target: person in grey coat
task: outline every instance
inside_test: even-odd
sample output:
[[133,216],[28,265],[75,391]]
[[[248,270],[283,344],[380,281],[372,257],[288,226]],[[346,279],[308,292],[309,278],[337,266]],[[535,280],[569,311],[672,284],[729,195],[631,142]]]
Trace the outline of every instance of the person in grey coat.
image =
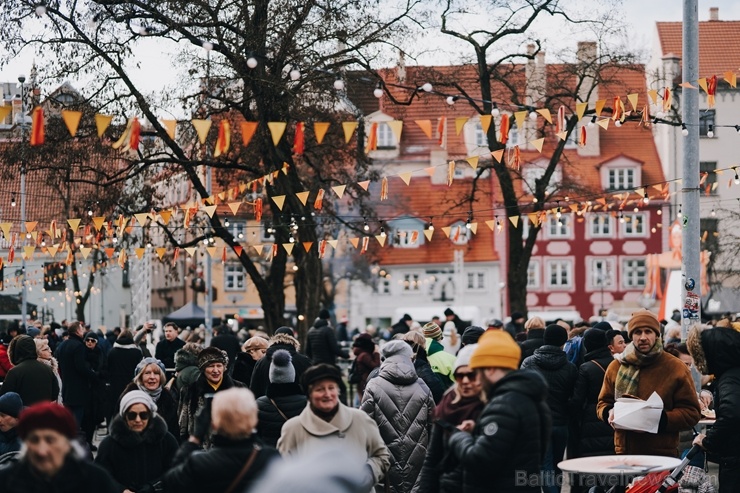
[[368,381],[362,401],[361,407],[378,425],[381,436],[388,447],[391,455],[391,466],[385,479],[389,484],[391,493],[404,493],[419,491],[419,476],[425,457],[435,404],[431,392],[425,383],[417,375],[413,364],[411,347],[403,340],[393,340],[384,345],[381,351],[382,360],[378,377]]

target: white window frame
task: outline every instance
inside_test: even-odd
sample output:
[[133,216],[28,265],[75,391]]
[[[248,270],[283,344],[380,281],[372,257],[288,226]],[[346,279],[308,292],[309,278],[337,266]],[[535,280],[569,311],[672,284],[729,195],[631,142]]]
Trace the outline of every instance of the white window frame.
[[381,277],[378,282],[378,294],[383,295],[392,295],[392,290],[391,279],[385,277]]
[[527,289],[540,289],[542,282],[542,278],[541,263],[540,259],[534,259],[530,258],[527,271]]
[[474,126],[473,135],[473,143],[475,147],[483,147],[488,148],[487,133],[483,132],[482,125],[481,121],[478,119]]
[[[241,292],[245,291],[247,286],[246,273],[243,266],[239,263],[233,262],[224,263],[224,275],[223,279],[224,291],[231,292]],[[231,281],[232,287],[228,286]]]
[[[242,240],[246,240],[247,234],[247,220],[235,220],[229,219],[229,231],[231,234],[237,241]],[[240,231],[243,236],[239,237]]]
[[[620,218],[620,225],[621,223],[620,231],[623,238],[647,238],[650,230],[649,220],[648,222],[649,216],[647,212],[639,212],[635,213],[623,213],[624,222],[622,223]],[[641,227],[642,231],[638,232],[634,231],[629,231],[630,229],[634,229],[635,224],[637,224],[637,218],[641,218]]]
[[[635,256],[637,257],[622,257],[620,262],[621,272],[620,279],[621,277],[621,285],[623,289],[628,291],[641,290],[645,287],[647,280],[647,270],[645,257]],[[642,284],[631,284],[631,281],[638,275],[637,270],[642,269]],[[642,266],[628,266],[628,264],[633,262],[642,262]]]
[[397,143],[395,135],[392,130],[390,126],[387,122],[374,122],[378,124],[377,131],[377,142],[378,150],[389,150],[396,149],[398,144]]
[[403,280],[401,280],[401,285],[404,293],[421,293],[421,284],[422,282],[420,274],[416,273],[405,273],[403,276]]
[[[615,221],[613,216],[609,213],[590,213],[588,216],[587,231],[586,238],[614,238],[616,233],[615,228]],[[594,232],[594,223],[598,223],[599,230],[598,232]],[[609,231],[608,233],[604,233],[604,226],[608,227]]]
[[[636,167],[610,167],[607,172],[607,177],[608,181],[607,186],[607,190],[630,190],[637,187],[637,175],[640,169]],[[614,178],[614,186],[612,186],[612,178]]]
[[519,130],[516,123],[512,123],[509,130],[508,138],[506,144],[505,143],[506,148],[512,148],[520,144],[521,138]]
[[[570,258],[557,258],[555,259],[548,259],[545,263],[545,284],[548,289],[564,290],[573,288],[574,284],[574,275],[573,260]],[[552,279],[553,269],[559,269],[555,276],[559,279],[555,284],[551,283]],[[565,277],[565,283],[562,282]]]
[[[573,230],[572,217],[568,214],[561,214],[561,218],[557,218],[554,214],[548,216],[545,231],[545,235],[546,239],[560,240],[567,239],[573,239]],[[561,226],[555,226],[559,220]]]
[[599,257],[587,256],[585,261],[586,273],[587,273],[586,280],[587,289],[591,291],[600,291],[602,287],[599,283],[598,279],[599,267],[601,263],[606,269],[606,278],[603,287],[603,291],[611,291],[615,289],[617,285],[616,257]]
[[485,291],[487,287],[487,273],[484,271],[467,271],[466,274],[466,290],[470,292],[478,292]]
[[[418,248],[421,244],[421,236],[423,235],[423,231],[412,229],[399,229],[395,231],[396,241],[395,246],[399,248]],[[412,243],[411,240],[412,234],[415,230],[418,234],[417,235],[416,241]]]

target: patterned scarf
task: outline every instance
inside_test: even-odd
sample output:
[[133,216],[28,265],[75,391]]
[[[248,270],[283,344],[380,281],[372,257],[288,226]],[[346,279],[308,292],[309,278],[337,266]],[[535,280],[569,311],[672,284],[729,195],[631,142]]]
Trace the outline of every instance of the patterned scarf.
[[621,364],[618,371],[615,383],[615,398],[619,398],[625,395],[636,396],[639,388],[639,376],[641,367],[651,364],[663,351],[662,340],[658,337],[655,344],[648,353],[642,353],[636,350],[634,343],[628,344],[622,354]]

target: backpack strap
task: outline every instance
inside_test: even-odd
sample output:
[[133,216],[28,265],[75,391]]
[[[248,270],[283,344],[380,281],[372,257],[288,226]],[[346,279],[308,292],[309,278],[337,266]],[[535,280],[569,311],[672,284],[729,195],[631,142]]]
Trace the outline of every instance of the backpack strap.
[[253,449],[248,458],[248,459],[242,468],[239,473],[234,479],[225,492],[226,493],[232,493],[248,471],[253,464],[261,448],[259,445],[255,444]]
[[286,422],[289,419],[278,406],[275,401],[271,398],[268,398],[269,400]]
[[598,366],[605,374],[606,372],[606,371],[604,367],[599,363],[595,360],[591,360],[591,362]]

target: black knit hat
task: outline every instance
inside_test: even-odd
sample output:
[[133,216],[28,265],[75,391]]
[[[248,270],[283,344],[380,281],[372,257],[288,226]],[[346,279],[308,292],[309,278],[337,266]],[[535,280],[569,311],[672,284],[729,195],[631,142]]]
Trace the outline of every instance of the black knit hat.
[[294,336],[295,334],[292,328],[286,326],[282,326],[275,331],[274,335],[283,334],[289,335],[290,336]]
[[477,343],[480,337],[485,331],[482,327],[474,326],[468,326],[464,331],[461,338],[462,345],[468,345]]
[[601,321],[597,323],[592,327],[594,329],[601,330],[605,332],[609,330],[613,330],[613,327],[609,322],[605,321]]
[[583,336],[583,343],[587,352],[588,352],[607,347],[607,343],[606,332],[599,329],[591,328],[586,331]]
[[544,344],[549,345],[555,346],[559,347],[564,345],[568,339],[568,334],[565,328],[559,325],[555,324],[551,324],[546,327],[544,334]]
[[312,366],[305,370],[301,376],[301,385],[307,394],[310,386],[319,381],[325,379],[329,379],[335,381],[340,387],[343,386],[343,382],[342,375],[339,369],[335,366],[324,363],[322,363]]
[[331,318],[330,313],[327,309],[321,309],[318,315],[318,318],[327,320]]
[[371,353],[375,350],[375,345],[370,334],[364,333],[358,335],[354,341],[352,345],[354,347],[358,347],[367,351]]

